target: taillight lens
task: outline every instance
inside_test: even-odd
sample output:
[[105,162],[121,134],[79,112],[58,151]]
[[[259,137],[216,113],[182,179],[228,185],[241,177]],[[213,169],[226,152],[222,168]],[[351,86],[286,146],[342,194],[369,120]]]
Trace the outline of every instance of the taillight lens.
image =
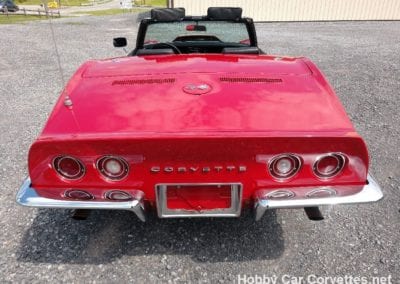
[[97,162],[97,168],[102,175],[107,178],[113,180],[120,180],[124,178],[128,175],[129,170],[129,166],[128,164],[123,158],[114,156],[107,156],[100,158]]
[[278,179],[286,179],[294,176],[300,170],[301,166],[301,160],[298,156],[291,154],[281,154],[283,155],[276,156],[270,161],[269,166],[269,170],[272,176]]
[[81,190],[69,190],[64,193],[65,197],[78,200],[89,200],[94,199],[93,195],[85,191]]
[[82,162],[76,158],[69,156],[58,156],[60,157],[56,157],[53,161],[53,167],[59,175],[60,175],[64,178],[74,180],[81,178],[85,173],[85,168]]
[[337,153],[331,153],[322,156],[319,158],[317,160],[314,164],[313,168],[314,172],[318,177],[325,178],[330,178],[335,176],[340,173],[343,169],[345,164],[346,159],[345,159],[344,155]]

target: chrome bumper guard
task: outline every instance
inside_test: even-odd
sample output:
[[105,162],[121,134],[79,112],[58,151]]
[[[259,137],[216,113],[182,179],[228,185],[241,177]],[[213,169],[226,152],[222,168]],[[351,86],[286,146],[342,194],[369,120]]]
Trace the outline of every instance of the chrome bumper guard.
[[383,194],[380,187],[370,174],[367,178],[367,183],[360,192],[353,195],[346,196],[332,197],[317,198],[295,199],[269,199],[260,197],[255,200],[255,217],[256,221],[260,220],[264,214],[267,209],[290,208],[296,208],[313,207],[326,205],[347,204],[353,204],[374,202],[380,200],[383,196]]
[[75,209],[95,209],[126,210],[134,212],[141,221],[145,222],[145,215],[143,201],[142,199],[136,199],[128,201],[117,201],[113,202],[107,201],[87,201],[65,200],[60,200],[47,198],[39,196],[34,188],[31,187],[31,183],[30,178],[26,178],[23,183],[18,192],[16,198],[17,203],[23,206],[45,208]]

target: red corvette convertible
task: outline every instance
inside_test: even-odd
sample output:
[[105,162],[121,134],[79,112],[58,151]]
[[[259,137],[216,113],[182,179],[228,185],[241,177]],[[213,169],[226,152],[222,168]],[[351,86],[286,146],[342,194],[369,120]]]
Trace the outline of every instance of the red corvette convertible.
[[[258,48],[255,29],[252,19],[243,17],[241,8],[209,8],[206,16],[186,16],[184,9],[153,9],[150,18],[141,21],[135,49],[125,57],[88,61],[77,70],[63,91],[41,134],[31,147],[29,154],[29,177],[24,182],[17,195],[17,202],[22,205],[42,208],[131,210],[142,220],[152,211],[162,218],[187,217],[238,217],[246,206],[254,208],[256,220],[261,219],[266,209],[285,208],[304,208],[309,218],[315,220],[323,218],[317,206],[337,204],[350,204],[372,202],[382,198],[381,189],[368,173],[369,159],[365,142],[356,132],[337,97],[324,76],[309,59],[302,57],[286,57],[266,55]],[[114,46],[123,47],[127,43],[125,38],[114,38]]]

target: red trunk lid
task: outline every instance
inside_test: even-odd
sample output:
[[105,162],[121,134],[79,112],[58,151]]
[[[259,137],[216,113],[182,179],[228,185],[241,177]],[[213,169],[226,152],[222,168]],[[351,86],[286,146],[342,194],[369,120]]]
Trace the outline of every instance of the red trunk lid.
[[[50,118],[42,134],[42,138],[60,135],[74,136],[131,134],[135,136],[148,136],[154,134],[212,133],[237,132],[242,133],[335,132],[353,132],[353,128],[342,106],[326,81],[316,67],[306,59],[280,58],[270,56],[200,55],[174,55],[170,56],[132,57],[90,62],[82,67],[71,80]],[[67,94],[72,101],[72,107],[66,107],[63,103]]]

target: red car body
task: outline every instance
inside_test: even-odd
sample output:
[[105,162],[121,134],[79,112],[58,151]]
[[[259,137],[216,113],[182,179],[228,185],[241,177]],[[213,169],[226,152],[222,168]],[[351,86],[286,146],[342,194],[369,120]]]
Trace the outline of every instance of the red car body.
[[[242,208],[251,206],[260,207],[263,201],[270,202],[264,209],[273,208],[312,207],[320,205],[340,203],[357,203],[352,199],[373,182],[377,190],[373,196],[359,202],[375,201],[383,197],[378,186],[368,176],[369,157],[365,143],[354,129],[334,91],[317,67],[307,58],[280,57],[260,54],[166,54],[125,57],[86,62],[73,75],[60,97],[42,132],[29,151],[29,164],[30,188],[34,188],[38,197],[54,202],[72,199],[64,194],[70,189],[80,189],[93,196],[89,203],[122,203],[105,198],[109,190],[120,190],[138,198],[143,209],[157,209],[160,217],[213,216],[214,211],[229,208],[233,199],[232,186],[238,185],[236,210],[233,214],[219,214],[223,216],[239,216]],[[109,180],[99,171],[97,161],[107,155],[124,158],[130,170],[122,180]],[[54,169],[54,159],[61,155],[76,157],[86,169],[84,175],[76,180],[65,179]],[[271,171],[271,161],[281,154],[292,154],[299,157],[299,168],[295,175],[287,179],[276,178]],[[315,164],[319,157],[337,152],[345,158],[341,172],[331,178],[322,178],[315,173]],[[314,189],[333,189],[334,196],[324,195],[311,198],[307,195]],[[285,201],[285,196],[268,197],[269,192],[291,191],[294,196],[287,196],[288,202],[273,206],[273,202]],[[165,213],[158,198],[165,186]],[[68,208],[102,208],[87,205]],[[167,214],[175,210],[180,214]]]

